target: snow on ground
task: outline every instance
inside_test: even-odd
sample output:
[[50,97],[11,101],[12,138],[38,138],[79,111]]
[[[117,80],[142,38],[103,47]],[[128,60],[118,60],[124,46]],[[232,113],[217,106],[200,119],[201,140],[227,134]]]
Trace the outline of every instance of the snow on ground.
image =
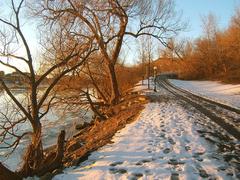
[[238,85],[227,84],[223,84],[219,82],[209,81],[192,81],[174,80],[170,80],[170,82],[179,87],[187,90],[192,92],[217,101],[220,102],[233,106],[240,108],[240,84]]
[[152,91],[153,85],[153,79],[151,76],[150,80],[149,84],[150,83],[149,87],[150,85],[150,89],[148,89],[148,80],[145,80],[141,81],[135,85],[134,90],[133,88],[133,92],[138,91],[144,91],[145,93],[151,91]]
[[[210,143],[204,138],[199,135],[198,130],[202,128],[202,125],[211,125],[206,117],[201,117],[202,115],[197,113],[193,108],[188,108],[174,97],[162,89],[157,93],[148,93],[158,98],[158,102],[151,103],[147,104],[137,120],[116,133],[112,140],[114,143],[105,146],[94,152],[89,156],[88,160],[84,162],[78,167],[72,167],[64,170],[64,173],[54,177],[54,180],[69,179],[67,180],[76,179],[86,180],[93,179],[95,180],[116,179],[190,179],[188,180],[205,178],[220,179],[233,179],[233,177],[227,175],[227,171],[234,175],[234,169],[217,156],[216,147]],[[223,130],[218,127],[210,127],[213,129],[217,129],[222,132]]]

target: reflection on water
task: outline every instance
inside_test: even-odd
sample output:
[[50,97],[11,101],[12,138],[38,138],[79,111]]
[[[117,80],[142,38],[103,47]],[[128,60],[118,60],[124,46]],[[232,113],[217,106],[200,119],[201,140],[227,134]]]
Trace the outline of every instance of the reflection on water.
[[[63,107],[55,107],[50,109],[48,113],[41,121],[43,128],[42,127],[43,132],[42,135],[44,148],[50,146],[56,143],[57,137],[61,130],[66,130],[66,138],[70,138],[76,133],[75,126],[77,124],[82,123],[85,121],[90,122],[92,115],[89,111],[86,115],[85,110],[78,110],[77,112],[73,112],[65,111]],[[30,140],[29,136],[22,139],[20,144],[15,152],[9,157],[4,156],[10,151],[6,149],[0,149],[0,161],[10,168],[10,169],[15,170],[19,165],[22,161],[22,156],[25,148]],[[6,93],[2,92],[0,94],[0,112],[5,113],[7,106],[7,102],[9,102],[9,98],[7,97]],[[23,124],[19,124],[17,128],[19,135],[27,131],[31,131],[31,127],[29,123],[25,123]],[[22,103],[26,102],[24,99],[25,95],[24,94],[24,89],[14,89],[14,94],[17,98],[21,100]],[[3,119],[0,119],[0,123],[3,123]],[[0,147],[3,147],[3,144],[0,144]]]

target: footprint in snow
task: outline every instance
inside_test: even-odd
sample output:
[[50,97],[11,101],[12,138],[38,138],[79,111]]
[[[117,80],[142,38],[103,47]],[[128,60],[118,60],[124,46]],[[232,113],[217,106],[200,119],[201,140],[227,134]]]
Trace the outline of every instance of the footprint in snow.
[[191,150],[191,147],[189,146],[185,146],[185,150],[187,151]]
[[162,151],[164,152],[162,153],[167,154],[171,152],[171,149],[169,148],[167,148]]
[[150,170],[146,169],[145,171],[144,169],[145,174],[147,175],[151,175],[152,174]]
[[122,168],[110,168],[109,171],[113,174],[123,174],[127,173],[127,170]]
[[218,171],[224,171],[229,167],[225,166],[220,166],[219,168],[218,166]]
[[141,173],[132,173],[130,177],[129,176],[129,180],[136,180],[142,177],[144,175]]
[[180,136],[183,134],[181,132],[177,132],[177,136],[181,137]]
[[177,143],[170,137],[169,139],[168,137],[168,142],[173,145]]
[[203,178],[208,178],[209,176],[209,174],[203,169],[199,169],[199,176],[201,176]]
[[143,163],[147,163],[153,161],[150,159],[146,159],[142,160]]
[[134,165],[141,166],[144,164],[141,162],[142,161],[138,162]]
[[202,162],[203,160],[202,156],[201,158],[202,153],[194,153],[193,155],[193,159],[194,157],[197,161]]
[[169,159],[168,164],[175,165],[185,164],[185,162],[180,160],[174,159]]
[[120,161],[118,162],[114,162],[109,165],[110,166],[115,166],[123,164],[124,163]]
[[164,138],[165,138],[165,134],[163,133],[161,133],[160,132],[159,137]]
[[179,174],[175,172],[171,174],[170,180],[179,180]]
[[146,151],[150,154],[152,153],[152,150],[150,150]]
[[153,143],[151,142],[148,143],[149,146],[153,146]]
[[135,165],[140,166],[144,164],[144,163],[148,163],[154,161],[156,159],[144,159],[142,160],[137,162]]

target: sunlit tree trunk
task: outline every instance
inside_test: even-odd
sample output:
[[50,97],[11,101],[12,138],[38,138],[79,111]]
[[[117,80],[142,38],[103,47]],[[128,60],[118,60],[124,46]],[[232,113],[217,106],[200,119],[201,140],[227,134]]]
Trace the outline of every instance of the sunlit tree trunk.
[[108,66],[110,75],[111,83],[112,90],[111,97],[111,104],[117,104],[115,103],[119,102],[120,97],[120,93],[117,79],[115,70],[115,66],[111,63],[110,62]]

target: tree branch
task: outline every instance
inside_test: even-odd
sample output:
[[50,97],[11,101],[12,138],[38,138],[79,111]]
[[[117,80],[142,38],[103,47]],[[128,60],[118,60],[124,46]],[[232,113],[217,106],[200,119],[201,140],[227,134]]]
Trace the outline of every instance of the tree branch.
[[31,116],[27,111],[16,98],[11,92],[9,88],[8,88],[5,83],[1,78],[0,80],[0,84],[1,82],[2,86],[6,92],[9,96],[14,102],[21,110],[24,114],[30,121],[32,124],[33,120]]

